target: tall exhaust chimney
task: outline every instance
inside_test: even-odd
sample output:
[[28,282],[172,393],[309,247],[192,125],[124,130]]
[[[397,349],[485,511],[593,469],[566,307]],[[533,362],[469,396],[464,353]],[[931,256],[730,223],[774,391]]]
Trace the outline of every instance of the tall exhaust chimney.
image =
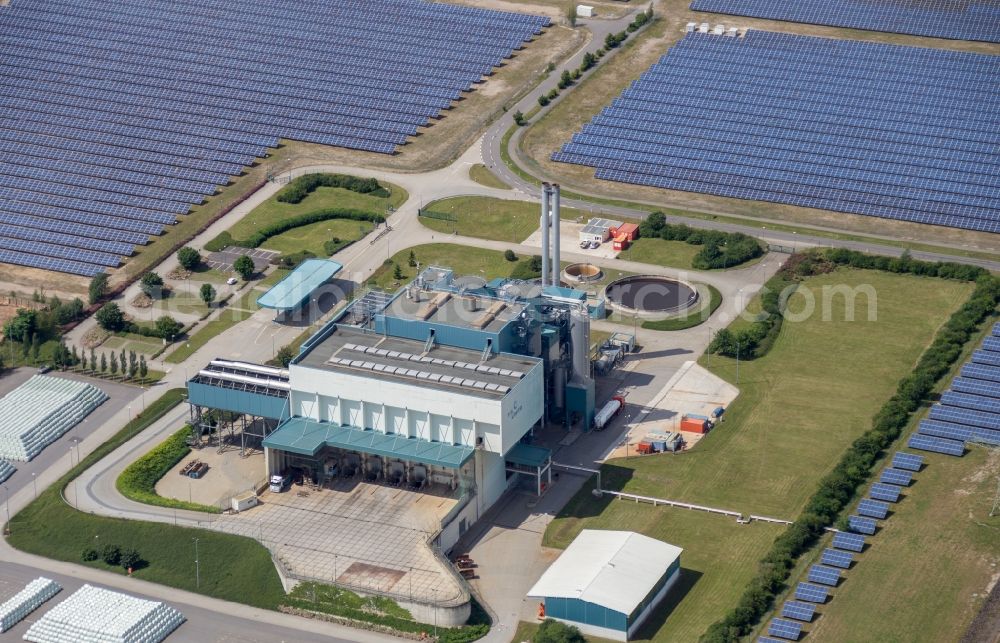
[[541,284],[543,289],[547,284],[549,273],[549,206],[550,186],[548,182],[543,182],[542,187],[540,226],[542,235],[541,246],[542,267],[541,268]]
[[551,279],[552,285],[557,286],[561,284],[560,241],[560,188],[559,184],[552,184],[551,189],[550,202],[551,224],[553,229],[552,234],[552,252]]

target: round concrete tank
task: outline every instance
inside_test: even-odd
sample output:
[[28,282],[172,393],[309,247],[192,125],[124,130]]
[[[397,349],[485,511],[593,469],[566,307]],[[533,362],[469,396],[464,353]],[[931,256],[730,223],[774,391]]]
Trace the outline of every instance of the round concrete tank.
[[568,282],[583,283],[589,283],[597,281],[603,278],[603,273],[600,267],[589,263],[575,263],[567,266],[562,274],[563,278]]
[[605,298],[612,308],[621,312],[643,316],[659,316],[676,314],[694,306],[698,301],[699,296],[696,288],[682,281],[654,275],[636,275],[619,279],[609,284],[605,290]]

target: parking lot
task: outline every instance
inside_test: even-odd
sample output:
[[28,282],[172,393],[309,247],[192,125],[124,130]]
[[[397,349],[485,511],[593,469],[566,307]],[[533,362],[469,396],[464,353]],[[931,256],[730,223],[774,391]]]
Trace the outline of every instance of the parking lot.
[[210,254],[205,260],[205,264],[214,269],[224,273],[233,271],[233,263],[242,255],[248,256],[253,260],[256,272],[260,272],[268,266],[271,259],[281,253],[260,249],[254,249],[231,246]]
[[401,598],[415,597],[443,604],[461,600],[462,589],[454,575],[432,552],[425,542],[439,528],[441,520],[458,501],[426,491],[419,492],[350,480],[338,480],[333,489],[317,489],[296,485],[284,493],[264,492],[259,506],[239,514],[225,515],[212,522],[210,528],[255,538],[264,543],[294,577],[341,585],[361,591],[389,592]]

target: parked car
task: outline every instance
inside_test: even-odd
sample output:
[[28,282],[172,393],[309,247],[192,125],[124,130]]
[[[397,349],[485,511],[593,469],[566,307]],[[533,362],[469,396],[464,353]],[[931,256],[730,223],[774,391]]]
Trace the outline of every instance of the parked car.
[[233,285],[237,284],[238,281],[236,277],[231,277],[225,282],[229,285]]
[[47,364],[45,365],[44,365],[38,369],[38,373],[43,374],[50,372],[52,370],[52,366]]
[[591,247],[592,249],[596,249],[600,247],[601,243],[600,241],[596,241],[596,240],[591,243]]
[[283,475],[272,475],[270,479],[269,490],[275,493],[280,493],[286,491],[291,485],[292,479],[290,475],[287,474]]
[[590,242],[589,240],[585,240],[580,242],[579,247],[582,249],[586,249],[590,247]]

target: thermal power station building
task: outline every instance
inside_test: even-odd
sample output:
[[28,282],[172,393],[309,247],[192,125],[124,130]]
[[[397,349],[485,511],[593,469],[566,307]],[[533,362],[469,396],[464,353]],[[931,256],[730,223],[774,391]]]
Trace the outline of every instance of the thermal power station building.
[[543,423],[590,428],[594,416],[595,394],[590,361],[590,314],[601,314],[600,306],[588,306],[586,294],[559,286],[558,233],[558,205],[558,186],[545,186],[541,221],[546,242],[543,278],[538,282],[457,276],[448,268],[428,267],[397,293],[366,292],[307,341],[286,370],[215,360],[189,382],[189,399],[196,424],[207,408],[234,411],[260,420],[268,476],[294,469],[306,471],[318,485],[341,475],[420,488],[428,484],[449,485],[465,502],[441,534],[439,545],[446,550],[511,486],[524,483],[539,492],[551,481],[549,450],[530,444],[533,430]]

